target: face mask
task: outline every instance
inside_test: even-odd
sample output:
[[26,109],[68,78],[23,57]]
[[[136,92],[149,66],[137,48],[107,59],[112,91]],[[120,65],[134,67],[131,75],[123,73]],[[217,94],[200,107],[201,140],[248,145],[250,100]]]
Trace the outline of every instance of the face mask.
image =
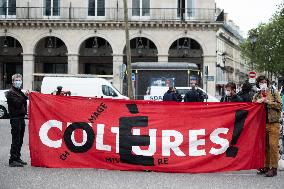
[[262,90],[267,90],[267,85],[268,84],[264,83],[259,85],[261,91]]
[[21,88],[22,84],[22,81],[16,81],[15,80],[14,85],[16,88]]
[[226,96],[231,96],[231,92],[229,91],[227,91],[225,92]]

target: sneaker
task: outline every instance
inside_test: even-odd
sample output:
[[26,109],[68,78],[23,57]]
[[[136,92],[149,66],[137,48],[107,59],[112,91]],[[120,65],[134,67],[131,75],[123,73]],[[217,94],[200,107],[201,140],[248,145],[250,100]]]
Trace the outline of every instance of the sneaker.
[[24,165],[16,161],[12,161],[14,162],[9,163],[9,166],[12,167],[23,167]]
[[24,161],[20,159],[16,160],[17,162],[23,165],[27,165],[27,162]]
[[277,168],[273,168],[269,169],[269,170],[265,175],[265,177],[272,177],[277,176]]

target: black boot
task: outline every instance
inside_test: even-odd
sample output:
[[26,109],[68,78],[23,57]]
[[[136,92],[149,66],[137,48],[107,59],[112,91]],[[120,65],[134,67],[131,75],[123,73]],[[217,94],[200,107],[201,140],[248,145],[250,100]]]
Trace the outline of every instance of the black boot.
[[269,171],[264,175],[267,177],[272,177],[277,176],[277,168],[273,168],[269,169]]
[[9,166],[12,167],[23,167],[24,165],[16,161],[11,161],[13,162],[9,162]]
[[20,159],[16,160],[16,161],[23,165],[27,165],[27,162],[24,161]]
[[262,174],[266,174],[269,170],[269,168],[267,167],[262,168],[258,169],[258,170],[257,174],[262,175]]

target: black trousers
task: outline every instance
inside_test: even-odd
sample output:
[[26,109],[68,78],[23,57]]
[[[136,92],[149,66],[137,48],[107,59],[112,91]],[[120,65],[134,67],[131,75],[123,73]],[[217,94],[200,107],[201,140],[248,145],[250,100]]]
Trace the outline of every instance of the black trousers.
[[10,156],[9,163],[10,163],[16,160],[20,159],[21,155],[21,147],[22,147],[25,130],[25,122],[23,118],[12,118],[14,119],[10,119],[11,129],[12,138],[12,142],[10,152]]

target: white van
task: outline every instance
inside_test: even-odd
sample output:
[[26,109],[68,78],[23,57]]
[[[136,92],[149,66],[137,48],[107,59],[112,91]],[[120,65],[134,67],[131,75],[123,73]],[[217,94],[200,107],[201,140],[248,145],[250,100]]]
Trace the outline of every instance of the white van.
[[[144,100],[149,100],[162,101],[163,99],[163,95],[168,91],[168,87],[160,86],[152,86],[148,88],[148,94],[144,96]],[[190,87],[176,87],[178,93],[181,94],[182,98],[184,98],[185,94],[192,88]],[[209,94],[207,94],[208,97],[207,102],[221,102],[218,99],[213,96]],[[197,88],[204,92],[206,95],[206,93],[203,89],[199,88]]]
[[44,77],[42,82],[41,89],[41,93],[46,94],[51,94],[56,90],[58,86],[62,86],[62,91],[70,91],[72,96],[94,97],[101,98],[127,99],[128,100],[129,98],[120,94],[119,91],[114,88],[111,84],[111,83],[106,80],[102,78],[93,78],[71,77]]

